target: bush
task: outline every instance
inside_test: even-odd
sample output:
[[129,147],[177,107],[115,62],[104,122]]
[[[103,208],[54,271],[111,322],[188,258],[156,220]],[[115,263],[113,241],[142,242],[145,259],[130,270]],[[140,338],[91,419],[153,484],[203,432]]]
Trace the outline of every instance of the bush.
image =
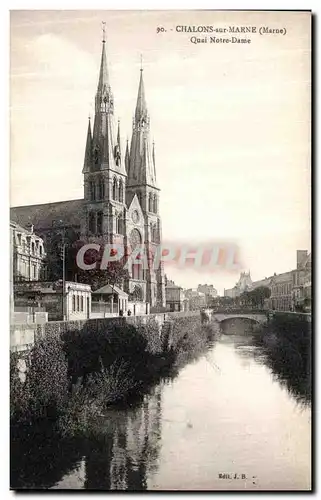
[[35,420],[43,418],[55,418],[64,407],[68,396],[68,391],[69,383],[67,371],[67,364],[63,349],[62,341],[58,338],[50,337],[36,342],[30,353],[28,362],[29,368],[26,375],[26,379],[24,383],[20,381],[17,368],[17,352],[11,356],[11,418],[14,420]]

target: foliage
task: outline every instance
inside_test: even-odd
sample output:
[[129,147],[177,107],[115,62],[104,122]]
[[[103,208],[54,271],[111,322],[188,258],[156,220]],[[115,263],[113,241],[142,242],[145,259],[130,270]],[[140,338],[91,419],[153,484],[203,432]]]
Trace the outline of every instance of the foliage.
[[261,336],[257,337],[257,342],[263,346],[268,357],[267,360],[273,371],[282,382],[283,379],[291,391],[309,400],[311,397],[311,363],[312,359],[311,344],[311,324],[303,317],[295,315],[292,317],[285,313],[281,315],[279,312],[261,331]]
[[48,338],[37,341],[31,351],[28,362],[29,368],[26,374],[26,379],[24,383],[20,381],[17,368],[17,353],[11,354],[11,375],[10,380],[11,384],[10,413],[13,420],[17,421],[22,420],[26,420],[30,421],[45,418],[55,418],[63,407],[68,397],[68,391],[69,383],[67,371],[67,363],[62,346],[62,342],[59,338],[51,337],[46,337]]
[[244,305],[250,305],[257,308],[259,307],[263,308],[264,306],[265,299],[269,298],[271,294],[271,291],[269,287],[260,286],[262,287],[258,287],[253,290],[249,291],[245,291],[240,297],[240,301]]
[[[88,265],[96,263],[96,268],[89,270],[84,270],[77,267],[77,276],[78,282],[90,284],[93,291],[94,291],[108,284],[113,287],[117,285],[122,286],[129,276],[128,271],[125,267],[125,260],[124,258],[120,260],[108,262],[106,269],[101,269],[104,248],[103,250],[103,246],[99,252],[93,250],[89,250],[85,253],[84,262]],[[77,254],[82,245],[80,242],[76,248],[75,254]]]
[[134,290],[130,293],[130,297],[132,301],[142,301],[142,288],[137,285],[135,285]]
[[63,270],[62,249],[63,241],[65,241],[65,271],[67,280],[74,281],[76,272],[75,250],[77,247],[77,243],[79,236],[72,228],[53,228],[47,242],[50,243],[46,245],[46,258],[44,263],[46,270],[47,281],[55,281],[62,278]]

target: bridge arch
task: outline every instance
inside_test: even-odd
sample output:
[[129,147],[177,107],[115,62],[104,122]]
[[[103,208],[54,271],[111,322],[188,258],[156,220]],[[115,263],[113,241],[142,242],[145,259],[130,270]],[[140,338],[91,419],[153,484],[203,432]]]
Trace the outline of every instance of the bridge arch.
[[224,322],[228,320],[243,319],[258,324],[263,324],[267,322],[267,316],[264,314],[241,314],[225,313],[227,314],[221,313],[213,313],[212,315],[213,319],[220,323]]

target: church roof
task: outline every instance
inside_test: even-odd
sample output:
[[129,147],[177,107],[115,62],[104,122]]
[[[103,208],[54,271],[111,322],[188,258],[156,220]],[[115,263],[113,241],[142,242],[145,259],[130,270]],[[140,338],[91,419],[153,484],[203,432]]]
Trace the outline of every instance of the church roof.
[[14,207],[10,208],[10,219],[24,227],[30,223],[34,225],[35,229],[50,229],[53,227],[55,220],[57,223],[61,220],[65,226],[80,226],[84,207],[84,199],[78,199],[76,200],[72,200],[34,205]]

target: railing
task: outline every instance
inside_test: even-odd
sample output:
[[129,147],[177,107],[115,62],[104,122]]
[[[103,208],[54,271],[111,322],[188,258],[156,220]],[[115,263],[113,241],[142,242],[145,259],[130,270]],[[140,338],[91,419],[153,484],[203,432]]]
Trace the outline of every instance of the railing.
[[113,304],[113,309],[112,311],[111,304],[112,303],[96,302],[92,302],[91,307],[91,311],[94,313],[118,313],[118,306],[117,304]]
[[230,308],[224,307],[226,308],[210,308],[213,314],[267,314],[269,311],[265,309],[253,309],[241,308],[243,309],[237,308]]

